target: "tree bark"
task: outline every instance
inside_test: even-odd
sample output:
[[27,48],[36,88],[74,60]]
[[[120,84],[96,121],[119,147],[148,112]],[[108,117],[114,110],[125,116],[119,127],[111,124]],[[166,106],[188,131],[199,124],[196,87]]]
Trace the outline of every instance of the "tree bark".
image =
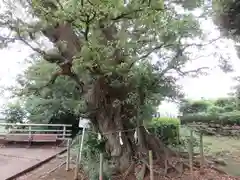
[[[147,158],[148,150],[152,150],[155,158],[161,159],[164,163],[164,157],[166,149],[164,145],[153,135],[147,132],[143,126],[140,126],[140,131],[139,135],[141,136],[141,143],[136,143],[135,140],[134,135],[136,128],[129,120],[137,114],[136,107],[127,105],[121,102],[125,100],[127,92],[121,93],[115,93],[120,90],[113,90],[108,84],[104,83],[104,77],[97,79],[93,85],[92,89],[88,91],[88,96],[86,97],[88,108],[94,110],[90,116],[90,119],[95,128],[105,137],[106,141],[106,152],[108,152],[112,159],[116,168],[114,172],[117,173],[123,173],[134,163],[137,158]],[[119,89],[128,89],[127,87]],[[121,135],[122,145],[120,139]],[[121,96],[121,100],[119,99]]]

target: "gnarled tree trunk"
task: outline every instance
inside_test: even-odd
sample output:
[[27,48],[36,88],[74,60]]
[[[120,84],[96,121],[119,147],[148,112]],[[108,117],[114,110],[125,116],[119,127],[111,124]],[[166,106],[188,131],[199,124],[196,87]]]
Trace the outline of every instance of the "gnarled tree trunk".
[[139,136],[141,136],[141,142],[136,142],[134,135],[136,128],[130,121],[131,118],[136,115],[136,107],[132,106],[122,103],[127,97],[129,87],[122,87],[113,89],[110,85],[106,84],[104,77],[101,77],[93,84],[92,89],[87,92],[90,93],[86,96],[88,108],[93,110],[90,116],[90,120],[98,131],[105,137],[106,141],[106,150],[110,155],[115,165],[115,173],[122,173],[126,171],[133,164],[135,164],[137,158],[141,158],[147,157],[148,150],[153,150],[155,157],[164,160],[162,155],[165,155],[165,146],[153,135],[149,134],[143,126],[140,127],[140,131]]

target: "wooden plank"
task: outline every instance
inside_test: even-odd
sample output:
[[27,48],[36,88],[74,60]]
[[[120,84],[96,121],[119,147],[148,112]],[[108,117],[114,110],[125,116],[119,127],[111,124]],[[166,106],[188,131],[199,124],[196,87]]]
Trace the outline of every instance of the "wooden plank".
[[56,142],[57,140],[57,136],[55,135],[50,135],[46,134],[43,136],[44,135],[34,134],[32,136],[32,140],[30,141],[35,142]]
[[8,134],[7,136],[6,134],[5,140],[8,141],[23,142],[27,142],[31,141],[31,138],[29,138],[29,135],[21,136]]

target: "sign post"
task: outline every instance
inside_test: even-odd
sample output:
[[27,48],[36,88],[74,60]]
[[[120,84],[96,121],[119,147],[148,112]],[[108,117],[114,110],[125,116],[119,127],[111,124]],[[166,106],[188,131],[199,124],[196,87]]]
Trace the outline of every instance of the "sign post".
[[80,118],[79,123],[79,128],[83,128],[82,135],[81,139],[80,137],[78,137],[79,143],[78,152],[76,160],[76,166],[74,176],[74,180],[77,180],[78,179],[79,165],[81,161],[82,155],[83,141],[84,143],[85,129],[88,128],[89,128],[89,123],[90,121],[88,119]]

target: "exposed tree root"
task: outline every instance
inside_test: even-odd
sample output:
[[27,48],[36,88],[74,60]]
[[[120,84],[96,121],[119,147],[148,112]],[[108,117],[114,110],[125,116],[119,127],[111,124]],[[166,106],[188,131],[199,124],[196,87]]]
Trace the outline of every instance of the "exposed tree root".
[[[155,161],[155,166],[158,168],[153,169],[154,174],[160,177],[173,178],[181,178],[184,174],[184,170],[189,169],[190,169],[190,166],[188,162],[188,157],[184,158],[181,157],[183,156],[178,155],[177,158],[174,156],[169,157],[166,154],[161,156],[161,161]],[[135,175],[137,180],[143,180],[147,173],[147,170],[150,171],[150,166],[147,160],[146,159],[148,158],[142,158],[142,159],[138,161],[140,162],[142,167],[141,168]],[[206,163],[204,167],[208,169],[212,169],[217,172],[223,175],[227,175],[227,173],[220,169],[219,169],[212,164],[215,163],[208,160],[206,160]],[[199,160],[195,159],[194,158],[193,166],[193,170],[196,171],[200,168],[200,164]],[[162,163],[164,160],[164,166],[163,163]],[[162,166],[163,167],[158,167],[158,166]],[[162,158],[164,157],[165,159]]]
[[146,172],[146,164],[143,164],[143,165],[141,169],[137,174],[136,172],[136,176],[135,174],[137,180],[143,180]]
[[123,175],[123,180],[127,179],[126,178],[129,174],[130,173],[134,170],[135,165],[134,162],[132,162],[127,170]]

